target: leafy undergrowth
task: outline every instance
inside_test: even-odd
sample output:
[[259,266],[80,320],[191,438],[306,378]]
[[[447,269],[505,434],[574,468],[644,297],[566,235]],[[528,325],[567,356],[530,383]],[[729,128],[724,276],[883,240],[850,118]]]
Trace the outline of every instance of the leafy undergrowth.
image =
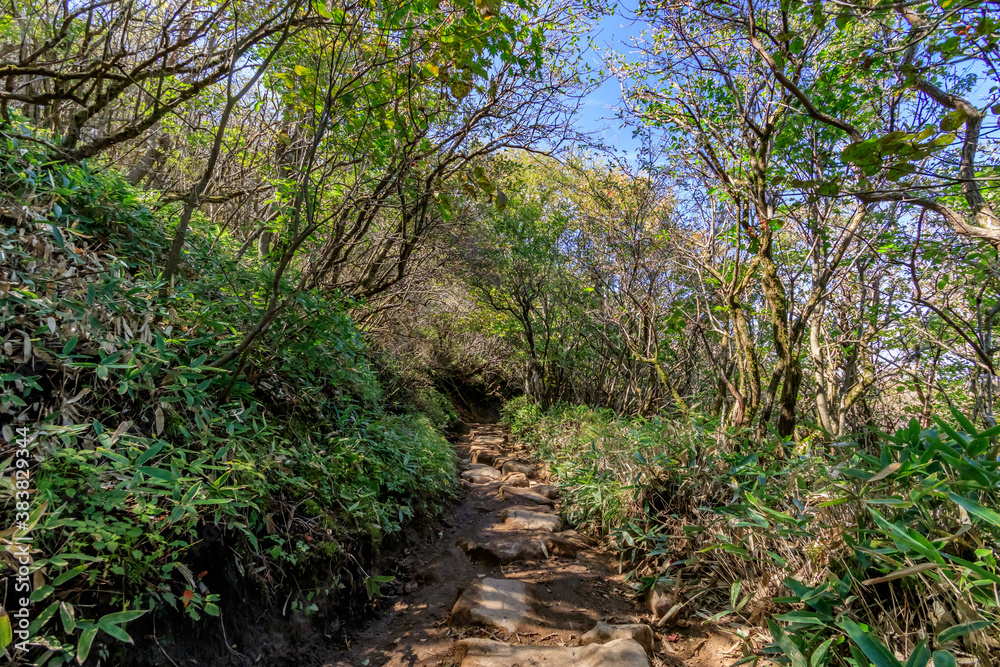
[[696,616],[729,624],[743,640],[743,665],[765,658],[799,667],[839,665],[888,667],[996,663],[1000,610],[1000,574],[996,561],[1000,540],[1000,480],[995,443],[1000,427],[981,433],[956,412],[957,428],[942,421],[924,430],[915,422],[894,434],[801,449],[781,457],[776,443],[719,446],[714,435],[694,426],[626,418],[586,408],[558,406],[544,413],[522,399],[508,403],[504,414],[516,437],[535,445],[564,489],[567,518],[614,541],[637,589],[658,585],[678,601],[668,616]]
[[[339,576],[361,566],[358,551],[377,552],[379,544],[417,514],[434,513],[453,492],[454,453],[434,424],[416,410],[388,412],[368,351],[341,298],[302,292],[238,365],[218,369],[210,364],[234,347],[263,314],[273,272],[269,262],[218,250],[232,239],[196,218],[189,234],[189,260],[168,296],[158,278],[177,211],[169,205],[158,210],[116,175],[77,166],[44,164],[29,145],[10,138],[0,149],[0,359],[3,484],[0,488],[0,571],[7,590],[0,631],[9,658],[41,664],[61,664],[120,651],[118,642],[132,642],[125,625],[143,614],[185,614],[193,623],[228,609],[215,590],[222,564],[204,555],[223,553],[244,583],[308,612],[317,592],[334,597],[365,588],[372,596],[385,576]],[[31,651],[14,654],[10,631],[19,538],[30,539]],[[440,398],[423,389],[438,422],[450,418]],[[24,458],[32,475],[19,486],[12,473]],[[17,527],[18,510],[30,514],[26,526]]]

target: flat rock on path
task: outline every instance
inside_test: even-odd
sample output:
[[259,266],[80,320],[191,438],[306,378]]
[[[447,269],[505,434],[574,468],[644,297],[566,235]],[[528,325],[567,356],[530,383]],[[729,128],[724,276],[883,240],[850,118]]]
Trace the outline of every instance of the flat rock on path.
[[455,656],[460,662],[461,667],[549,667],[649,667],[649,661],[642,646],[632,639],[618,639],[606,644],[597,644],[580,647],[509,645],[500,642],[482,639],[465,639],[456,643]]
[[503,473],[495,468],[487,465],[477,464],[472,464],[469,468],[461,473],[462,478],[467,478],[477,476],[486,477],[497,481],[503,477]]
[[453,627],[478,626],[503,630],[510,634],[530,630],[531,596],[529,585],[521,581],[505,579],[482,578],[464,590],[451,612],[451,623]]
[[487,435],[485,436],[479,436],[475,438],[474,443],[481,446],[497,448],[503,447],[506,443],[507,438],[503,436],[495,436]]
[[513,529],[540,530],[547,530],[551,532],[558,532],[562,526],[562,519],[557,515],[549,513],[519,508],[507,508],[501,514],[500,518],[504,520],[504,525]]
[[475,542],[466,538],[459,541],[459,547],[473,560],[496,565],[503,565],[519,561],[545,560],[555,556],[574,557],[588,546],[575,531],[566,531],[554,534],[551,530],[541,530],[520,530],[481,542]]
[[526,502],[541,505],[554,505],[554,500],[538,493],[532,489],[526,488],[522,488],[506,485],[500,486],[500,495],[515,502]]
[[[502,427],[474,424],[473,431],[454,443],[465,473],[458,502],[440,518],[435,527],[436,539],[413,543],[393,563],[385,564],[378,574],[395,574],[397,582],[382,586],[384,595],[376,600],[376,614],[367,627],[351,637],[349,647],[332,645],[316,666],[439,667],[514,665],[647,665],[643,648],[633,640],[611,639],[609,643],[578,647],[582,636],[601,621],[627,624],[648,620],[647,612],[635,601],[631,590],[618,572],[616,555],[590,546],[573,531],[561,531],[563,521],[555,512],[555,500],[537,492],[540,485],[529,488],[501,484],[500,478],[516,472],[531,480],[548,477],[543,469],[527,463],[527,454],[509,441]],[[506,545],[515,550],[509,557],[476,559],[476,551]],[[488,654],[476,638],[500,640],[508,647]],[[457,544],[471,548],[472,559]],[[516,645],[530,645],[531,653]]]

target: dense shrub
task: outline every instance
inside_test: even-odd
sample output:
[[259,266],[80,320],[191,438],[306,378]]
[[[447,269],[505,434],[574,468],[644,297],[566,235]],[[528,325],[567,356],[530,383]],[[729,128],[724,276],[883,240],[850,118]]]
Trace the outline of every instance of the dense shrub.
[[697,426],[662,423],[581,408],[556,407],[542,414],[524,402],[511,403],[504,416],[521,439],[535,443],[564,489],[569,519],[612,538],[639,589],[661,582],[684,594],[679,599],[699,599],[698,607],[720,610],[713,618],[738,621],[738,628],[767,621],[774,642],[761,648],[741,629],[746,663],[764,656],[801,665],[843,664],[881,667],[906,665],[955,664],[955,655],[987,665],[997,649],[1000,524],[1000,474],[994,442],[1000,428],[979,433],[963,415],[955,412],[956,427],[939,420],[935,427],[923,429],[914,421],[894,435],[875,434],[876,447],[848,439],[829,447],[801,447],[786,459],[776,441],[752,445],[714,436]]
[[[350,317],[350,302],[334,293],[300,292],[268,332],[238,363],[218,368],[211,363],[233,347],[262,314],[272,275],[266,259],[227,260],[239,253],[212,251],[231,239],[196,216],[188,238],[188,261],[170,291],[157,280],[175,211],[172,204],[160,208],[113,173],[42,162],[31,146],[8,138],[0,150],[0,254],[0,331],[2,350],[0,407],[6,484],[0,490],[0,541],[5,547],[30,534],[34,656],[47,665],[86,660],[95,639],[132,641],[123,626],[144,613],[171,608],[196,620],[203,614],[218,615],[228,602],[212,590],[213,573],[196,568],[197,553],[209,540],[225,535],[237,570],[262,589],[312,574],[308,564],[350,554],[361,544],[374,547],[420,512],[433,512],[451,495],[455,454],[435,427],[453,419],[446,403],[429,391],[423,403],[430,420],[413,407],[388,412],[364,340]],[[12,455],[21,444],[28,448],[33,483],[29,526],[16,527]],[[9,641],[9,617],[0,615],[0,638]],[[11,563],[2,561],[9,593],[13,583]],[[377,592],[378,578],[370,578],[363,587]]]

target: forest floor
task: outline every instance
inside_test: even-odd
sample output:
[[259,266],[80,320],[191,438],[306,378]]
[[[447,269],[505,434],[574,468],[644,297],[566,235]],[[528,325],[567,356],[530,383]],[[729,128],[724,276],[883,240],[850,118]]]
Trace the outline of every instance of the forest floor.
[[527,452],[509,444],[508,434],[498,425],[473,424],[455,443],[463,462],[462,497],[444,517],[437,538],[410,549],[399,566],[411,574],[399,596],[382,598],[384,606],[369,625],[356,634],[346,649],[326,661],[328,665],[501,667],[537,665],[634,665],[706,667],[729,665],[741,657],[738,637],[692,619],[674,618],[668,626],[657,628],[652,614],[619,573],[617,557],[610,550],[564,528],[557,513],[557,489],[546,484],[546,470],[529,463]]

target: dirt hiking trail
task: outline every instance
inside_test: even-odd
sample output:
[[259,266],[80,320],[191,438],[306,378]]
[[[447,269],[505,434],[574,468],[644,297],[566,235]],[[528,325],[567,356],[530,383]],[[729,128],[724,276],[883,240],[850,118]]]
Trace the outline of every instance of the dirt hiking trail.
[[721,667],[740,659],[737,637],[688,622],[657,629],[652,604],[639,602],[618,571],[616,556],[565,526],[558,513],[558,488],[548,484],[547,470],[531,462],[525,450],[510,444],[507,432],[497,424],[469,424],[470,431],[455,443],[462,460],[462,498],[442,519],[444,528],[436,541],[409,551],[400,565],[413,574],[400,597],[383,599],[384,609],[329,665],[371,666],[560,667],[566,665],[640,667],[660,666]]

